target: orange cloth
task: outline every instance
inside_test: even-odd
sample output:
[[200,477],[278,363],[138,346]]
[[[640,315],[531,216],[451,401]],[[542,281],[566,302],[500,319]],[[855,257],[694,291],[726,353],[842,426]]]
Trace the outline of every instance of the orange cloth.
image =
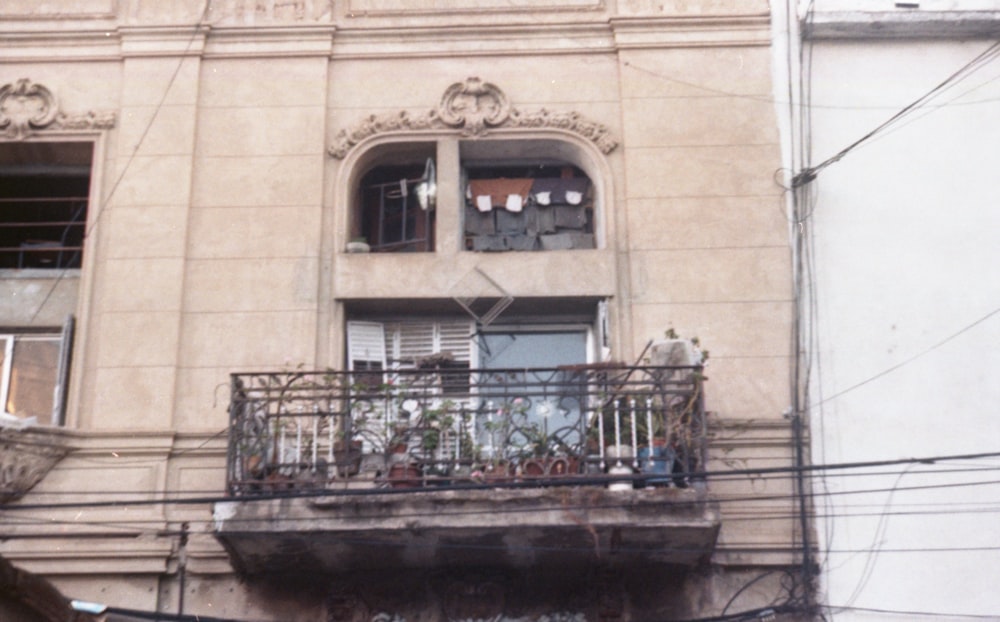
[[513,179],[502,178],[498,179],[482,179],[469,181],[470,191],[474,201],[480,196],[489,196],[493,207],[506,207],[508,196],[517,195],[521,197],[521,204],[525,203],[532,188],[533,180],[529,178],[525,179]]

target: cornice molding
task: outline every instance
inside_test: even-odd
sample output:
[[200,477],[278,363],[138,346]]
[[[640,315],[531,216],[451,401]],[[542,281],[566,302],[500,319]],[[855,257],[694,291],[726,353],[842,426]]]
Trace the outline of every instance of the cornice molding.
[[333,40],[336,27],[332,25],[289,25],[287,26],[267,26],[245,27],[232,26],[212,27],[204,47],[204,58],[298,57],[309,56],[329,57],[332,53]]
[[137,26],[121,26],[117,31],[120,41],[121,57],[186,56],[198,56],[202,53],[210,28],[206,25],[200,25],[195,28],[188,26],[159,26],[155,27]]
[[904,10],[900,11],[843,11],[815,12],[801,27],[804,39],[813,40],[832,39],[836,40],[869,39],[895,40],[902,39],[997,38],[1000,34],[1000,11],[920,11]]
[[438,107],[425,113],[413,115],[406,111],[381,115],[371,115],[350,129],[339,131],[328,153],[336,159],[343,159],[353,147],[367,138],[381,134],[433,130],[450,130],[472,138],[482,137],[495,128],[524,128],[557,129],[573,133],[593,143],[606,155],[617,147],[618,143],[606,126],[590,120],[575,112],[553,112],[545,109],[529,112],[523,112],[513,107],[505,93],[497,86],[473,76],[462,82],[454,83],[445,90]]
[[745,45],[767,45],[770,41],[769,14],[720,15],[632,14],[608,15],[606,8],[583,14],[557,13],[535,21],[526,13],[501,23],[471,13],[465,20],[462,12],[445,16],[415,15],[416,19],[370,19],[343,17],[339,20],[267,20],[262,18],[255,21],[213,15],[203,23],[169,21],[150,26],[135,18],[97,28],[95,23],[32,24],[22,28],[1,28],[0,49],[8,60],[22,62],[64,60],[111,60],[132,57],[173,57],[178,55],[245,58],[330,55],[335,60],[361,59],[436,58],[501,55],[614,53],[619,50]]
[[[512,13],[523,14],[526,10],[525,6],[503,0],[483,0],[479,2],[415,2],[411,0],[346,0],[345,5],[345,17],[352,18],[383,17],[389,16],[398,17],[409,17],[423,15],[452,15],[457,14],[475,15]],[[606,9],[606,0],[550,0],[546,2],[536,1],[528,10],[534,13],[601,11]]]
[[612,17],[610,22],[614,35],[616,47],[620,49],[727,46],[740,45],[770,45],[771,37],[769,12],[759,14],[712,16],[660,16],[638,17]]
[[60,112],[56,97],[51,90],[26,78],[22,78],[14,82],[3,85],[0,89],[0,131],[4,131],[9,139],[22,140],[41,130],[89,130],[114,128],[116,121],[115,112],[89,112],[74,114]]
[[500,55],[609,53],[615,50],[612,30],[606,21],[581,21],[581,22],[478,24],[436,24],[365,27],[345,27],[338,29],[333,41],[333,55],[335,59],[377,59],[486,56]]

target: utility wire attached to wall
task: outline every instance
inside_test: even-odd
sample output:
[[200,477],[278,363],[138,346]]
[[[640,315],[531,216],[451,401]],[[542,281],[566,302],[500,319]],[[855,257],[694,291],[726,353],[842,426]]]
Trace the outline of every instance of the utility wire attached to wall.
[[914,111],[924,106],[931,100],[939,95],[946,89],[956,85],[993,60],[1000,54],[1000,41],[994,43],[964,66],[949,76],[932,89],[912,102],[878,126],[834,155],[817,165],[803,169],[792,178],[792,188],[798,188],[811,183],[822,170],[838,161],[852,151],[898,122]]

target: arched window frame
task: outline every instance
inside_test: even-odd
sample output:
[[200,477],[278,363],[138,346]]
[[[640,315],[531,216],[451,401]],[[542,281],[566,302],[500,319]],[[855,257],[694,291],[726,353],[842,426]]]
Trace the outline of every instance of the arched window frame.
[[[606,127],[575,112],[522,112],[511,105],[506,95],[497,87],[473,77],[447,88],[438,107],[423,115],[412,115],[405,111],[393,114],[369,116],[353,127],[340,131],[329,150],[330,155],[341,160],[334,203],[339,209],[334,228],[336,245],[343,250],[364,250],[365,245],[348,245],[366,234],[372,236],[371,225],[366,226],[360,194],[363,177],[380,166],[392,164],[395,154],[403,153],[402,163],[419,169],[419,158],[413,160],[413,151],[423,151],[421,158],[434,162],[437,194],[457,192],[458,203],[444,201],[443,207],[455,209],[464,204],[462,184],[452,176],[469,157],[503,160],[512,157],[528,161],[534,159],[566,164],[584,173],[589,180],[593,202],[592,248],[604,248],[610,238],[610,197],[611,177],[605,156],[617,147],[617,142]],[[428,234],[431,241],[418,250],[463,250],[467,244],[448,245],[461,235],[455,231],[444,230],[448,220],[426,216],[437,228]],[[428,181],[424,179],[414,178],[413,185]],[[372,240],[365,240],[370,250]]]

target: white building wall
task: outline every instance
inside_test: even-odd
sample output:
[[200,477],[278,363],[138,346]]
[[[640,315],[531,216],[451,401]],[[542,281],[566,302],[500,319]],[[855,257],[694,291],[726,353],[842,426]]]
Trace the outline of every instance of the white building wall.
[[[993,375],[1000,366],[1000,212],[997,208],[1000,131],[1000,58],[990,57],[971,75],[823,169],[800,197],[805,220],[801,228],[808,249],[803,304],[809,394],[803,404],[811,416],[814,463],[827,464],[1000,452],[999,384]],[[828,620],[918,620],[917,613],[994,616],[1000,609],[1000,594],[992,587],[1000,573],[998,505],[1000,457],[831,471],[813,480],[822,568],[821,590]],[[963,16],[998,25],[998,2],[920,1],[920,9],[897,9],[894,2],[815,2],[812,23],[830,25],[805,39],[803,83],[796,86],[798,103],[806,102],[804,130],[786,133],[786,145],[811,144],[810,166],[820,165],[931,90],[997,41],[961,31]],[[775,98],[788,99],[779,81]],[[863,9],[889,12],[876,16],[858,12]],[[894,30],[893,24],[907,20],[911,25]],[[980,13],[938,14],[968,9]]]

